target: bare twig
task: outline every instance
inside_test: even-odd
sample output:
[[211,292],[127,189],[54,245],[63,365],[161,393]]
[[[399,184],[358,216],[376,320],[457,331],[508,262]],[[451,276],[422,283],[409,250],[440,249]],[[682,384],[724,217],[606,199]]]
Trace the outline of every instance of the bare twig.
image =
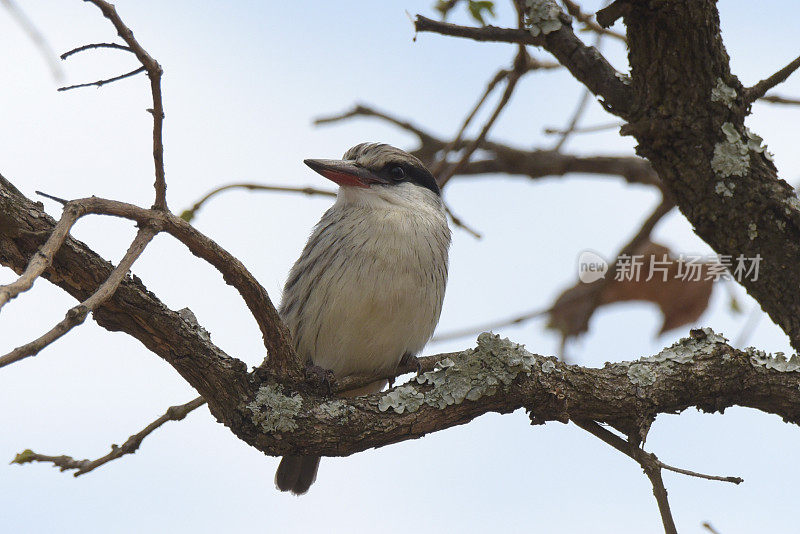
[[639,463],[650,480],[653,487],[653,492],[657,502],[666,534],[678,534],[672,515],[667,497],[667,492],[660,474],[661,469],[654,454],[645,452],[637,446],[630,443],[592,421],[572,420],[576,425],[597,437],[619,451],[629,456]]
[[70,230],[79,217],[78,211],[74,209],[64,210],[61,218],[45,244],[31,259],[22,275],[15,282],[0,287],[0,309],[7,302],[31,288],[36,279],[49,267],[55,254],[64,242]]
[[101,48],[107,48],[133,52],[131,48],[127,46],[122,45],[115,43],[93,43],[91,44],[83,45],[63,53],[60,57],[63,60],[65,60],[74,54],[89,50]]
[[[579,121],[587,109],[591,96],[591,91],[587,88],[583,88],[582,95],[574,112],[567,126],[561,134],[559,139],[553,148],[554,152],[559,152],[570,136],[576,131]],[[604,33],[599,31],[595,38],[594,45],[599,51]],[[568,0],[564,0],[569,9],[571,4],[574,9],[577,13],[582,15],[579,6]],[[600,26],[595,23],[597,27],[604,31]],[[575,14],[571,12],[575,17]]]
[[266,291],[240,261],[212,240],[194,228],[187,222],[167,211],[154,209],[147,210],[130,204],[94,197],[70,201],[66,208],[74,207],[79,210],[79,216],[90,214],[105,214],[134,220],[141,226],[155,226],[161,231],[168,233],[184,244],[196,256],[208,262],[220,272],[227,283],[235,288],[243,298],[260,329],[269,355],[267,366],[279,379],[301,380],[303,375],[301,367],[290,340],[288,330],[281,320]]
[[777,104],[794,105],[800,105],[800,99],[794,98],[790,98],[777,95],[765,95],[758,99],[761,101]]
[[358,104],[351,110],[341,114],[318,118],[313,121],[313,125],[319,125],[336,122],[349,118],[359,116],[370,116],[380,118],[416,135],[424,143],[436,140],[432,136],[409,122],[401,120],[382,112],[378,111],[373,108]]
[[[486,88],[470,112],[464,120],[456,136],[441,149],[442,154],[431,168],[431,172],[434,176],[438,176],[443,170],[447,163],[447,157],[451,151],[462,145],[462,140],[467,128],[488,97],[500,81],[507,78],[514,69],[509,70],[505,69],[498,71],[492,79],[488,83]],[[546,62],[533,58],[525,52],[525,58],[524,71],[519,75],[521,76],[532,70],[560,68],[560,64],[552,62]]]
[[800,55],[786,66],[767,78],[760,81],[752,87],[745,89],[744,96],[744,103],[749,104],[762,97],[771,89],[784,81],[796,70],[800,67]]
[[56,55],[46,39],[36,27],[19,7],[14,0],[0,0],[0,2],[28,36],[38,49],[50,68],[53,78],[57,81],[63,80],[63,72],[56,58]]
[[101,87],[104,85],[117,81],[134,76],[145,71],[145,67],[140,67],[121,75],[106,79],[98,80],[94,82],[90,82],[68,86],[59,87],[56,91],[62,92],[79,88],[94,86]]
[[149,225],[140,229],[125,255],[118,265],[111,274],[90,297],[68,311],[64,319],[47,332],[35,340],[13,350],[0,358],[0,368],[36,354],[44,348],[64,335],[76,326],[84,322],[89,313],[111,297],[130,269],[135,260],[139,257],[147,245],[159,231],[154,227]]
[[317,189],[312,187],[305,187],[301,188],[295,187],[248,183],[234,183],[221,186],[211,191],[201,198],[190,208],[182,212],[180,217],[188,222],[192,220],[201,207],[208,201],[215,196],[225,191],[235,189],[244,189],[254,191],[287,192],[299,193],[311,196],[316,195],[335,197],[336,193],[333,191]]
[[[618,122],[607,123],[583,127],[576,127],[571,130],[571,133],[576,134],[593,133],[620,128],[624,123],[616,121]],[[549,127],[543,130],[544,133],[548,135],[564,135],[569,130]]]
[[69,456],[64,455],[56,456],[49,456],[36,453],[29,449],[17,454],[11,464],[23,464],[33,462],[46,462],[51,463],[62,471],[75,470],[74,477],[85,474],[109,462],[129,454],[136,452],[145,438],[168,421],[179,421],[183,419],[191,412],[207,402],[201,396],[187,403],[171,407],[160,417],[148,425],[141,431],[132,435],[120,446],[112,444],[110,452],[105,456],[92,460],[85,459],[81,460],[76,460]]
[[437,181],[440,187],[444,187],[451,178],[460,171],[460,170],[484,141],[489,131],[509,101],[512,94],[519,80],[525,71],[526,55],[525,49],[521,46],[515,59],[513,68],[506,77],[506,87],[490,118],[487,120],[478,136],[471,142],[467,146],[459,160],[444,171],[436,176]]
[[708,480],[732,483],[736,485],[740,484],[745,481],[741,477],[733,476],[724,476],[710,475],[697,472],[676,467],[666,464],[659,460],[656,460],[657,464],[663,469],[685,475],[692,477]]
[[458,216],[454,214],[450,207],[448,205],[444,205],[447,214],[450,218],[453,224],[457,227],[462,229],[477,239],[482,239],[482,234],[469,226]]
[[456,136],[442,148],[442,155],[435,163],[430,170],[434,176],[438,176],[442,171],[447,163],[447,157],[450,152],[461,143],[464,133],[471,122],[488,97],[500,81],[506,78],[510,74],[510,70],[502,69],[489,82],[485,90],[463,122]]
[[708,522],[703,522],[701,526],[702,526],[712,534],[721,534]]
[[444,35],[471,39],[482,42],[504,42],[542,46],[556,57],[563,66],[567,68],[574,77],[592,91],[592,93],[604,99],[604,106],[623,118],[627,115],[631,105],[631,88],[623,83],[617,76],[617,72],[597,50],[584,44],[572,31],[568,25],[562,25],[560,29],[544,35],[533,36],[529,31],[522,29],[499,28],[494,26],[474,27],[463,26],[437,21],[417,14],[415,21],[415,29],[419,32],[432,32]]
[[155,170],[155,200],[153,209],[167,210],[166,195],[166,187],[163,156],[163,141],[162,136],[164,113],[160,80],[163,73],[161,66],[138,42],[134,37],[133,33],[125,24],[117,13],[113,5],[103,0],[87,0],[99,8],[104,16],[113,24],[119,35],[135,55],[147,72],[150,82],[153,101],[153,108],[149,110],[153,117],[153,155]]

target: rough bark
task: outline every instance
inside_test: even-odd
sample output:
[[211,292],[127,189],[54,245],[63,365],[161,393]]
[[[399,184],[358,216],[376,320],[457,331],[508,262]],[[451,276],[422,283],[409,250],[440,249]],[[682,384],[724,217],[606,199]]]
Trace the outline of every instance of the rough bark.
[[[722,41],[716,4],[710,0],[672,0],[633,3],[624,18],[628,29],[633,105],[626,119],[631,123],[627,131],[638,140],[637,153],[648,159],[699,236],[720,254],[763,258],[758,280],[743,279],[742,284],[776,323],[788,334],[795,349],[800,349],[800,202],[791,186],[779,178],[775,167],[764,152],[749,146],[743,118],[750,112],[742,84],[730,71],[729,60]],[[747,150],[734,167],[713,163],[720,152],[733,147],[722,127],[727,123],[737,132]],[[720,82],[736,92],[729,102],[714,95]]]

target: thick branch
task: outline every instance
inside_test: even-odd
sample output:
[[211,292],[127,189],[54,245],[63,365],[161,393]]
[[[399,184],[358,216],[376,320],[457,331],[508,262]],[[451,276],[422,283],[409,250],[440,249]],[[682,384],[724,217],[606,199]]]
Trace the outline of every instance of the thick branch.
[[[170,310],[145,288],[137,277],[124,279],[114,295],[95,310],[93,316],[99,325],[111,331],[122,331],[141,341],[147,348],[167,361],[205,398],[212,399],[210,407],[215,416],[223,420],[232,416],[236,399],[246,395],[247,389],[246,367],[244,363],[230,357],[212,343],[207,332],[177,312]],[[53,231],[54,221],[42,211],[40,206],[28,200],[0,175],[0,263],[21,273]],[[42,275],[80,301],[87,299],[111,274],[113,267],[79,241],[67,237],[64,244],[53,257],[51,266]]]
[[[630,52],[631,82],[636,111],[623,131],[636,137],[638,154],[648,158],[679,207],[699,235],[720,255],[760,260],[758,275],[741,276],[739,281],[789,337],[795,349],[800,349],[800,227],[800,201],[792,187],[778,177],[777,171],[760,139],[746,129],[744,122],[751,101],[800,64],[800,58],[751,90],[745,90],[730,71],[729,58],[723,44],[716,5],[712,0],[678,0],[671,2],[632,2],[625,17]],[[684,36],[676,42],[674,35]]]
[[103,214],[126,218],[135,221],[141,225],[155,224],[180,241],[195,255],[205,260],[213,266],[222,274],[225,281],[236,289],[242,297],[256,321],[261,331],[265,346],[269,353],[268,368],[279,377],[299,380],[302,376],[298,359],[295,354],[288,331],[279,316],[266,291],[240,261],[212,240],[201,233],[184,220],[167,212],[154,209],[148,210],[126,203],[92,197],[70,202],[66,207],[75,206],[84,214]]
[[330,399],[307,393],[296,393],[274,385],[263,385],[241,416],[242,426],[233,429],[242,439],[268,454],[279,455],[290,453],[340,456],[411,439],[464,423],[487,412],[508,413],[525,406],[535,424],[547,421],[588,420],[606,422],[618,428],[636,427],[637,421],[650,421],[659,413],[675,413],[692,406],[714,413],[731,406],[745,406],[780,415],[785,421],[800,425],[800,391],[797,387],[799,361],[736,350],[710,331],[693,331],[693,335],[655,356],[638,361],[609,364],[600,369],[583,368],[528,353],[522,347],[488,334],[480,336],[477,348],[450,357],[443,368],[387,392],[351,399]]
[[0,368],[18,361],[24,358],[35,355],[43,349],[67,333],[76,326],[83,323],[88,315],[112,296],[128,273],[132,265],[157,233],[157,229],[149,225],[142,228],[137,234],[118,266],[113,270],[109,276],[91,296],[76,306],[67,311],[65,318],[47,332],[38,338],[0,357]]

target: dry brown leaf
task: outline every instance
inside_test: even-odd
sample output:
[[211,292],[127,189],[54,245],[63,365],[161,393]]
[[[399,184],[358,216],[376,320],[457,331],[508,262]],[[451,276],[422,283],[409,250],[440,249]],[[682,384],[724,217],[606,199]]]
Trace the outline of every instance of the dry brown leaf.
[[[647,301],[658,305],[663,315],[663,321],[659,334],[695,322],[708,307],[714,280],[710,273],[717,264],[710,262],[696,262],[697,273],[683,279],[680,275],[686,272],[687,266],[672,255],[668,248],[647,240],[632,256],[641,256],[640,276],[622,280],[615,279],[616,269],[612,265],[605,278],[591,283],[579,282],[562,293],[555,302],[550,313],[548,328],[560,331],[565,338],[574,337],[588,330],[588,323],[596,308],[614,303],[629,301]],[[647,280],[653,267],[653,278]]]

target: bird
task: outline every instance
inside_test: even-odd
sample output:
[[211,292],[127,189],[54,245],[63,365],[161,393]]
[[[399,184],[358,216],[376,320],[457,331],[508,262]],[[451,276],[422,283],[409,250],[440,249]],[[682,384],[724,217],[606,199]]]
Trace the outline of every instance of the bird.
[[[342,160],[306,159],[304,164],[338,185],[336,201],[323,215],[311,234],[299,258],[290,270],[283,291],[279,313],[289,329],[297,354],[308,364],[332,371],[334,376],[391,374],[403,359],[416,357],[431,337],[440,317],[448,274],[448,260],[451,235],[439,187],[433,175],[417,157],[384,143],[361,143],[345,151]],[[275,476],[277,489],[299,495],[306,493],[316,478],[320,457],[289,455],[282,458]],[[351,397],[379,392],[388,380],[380,380],[341,396]]]

